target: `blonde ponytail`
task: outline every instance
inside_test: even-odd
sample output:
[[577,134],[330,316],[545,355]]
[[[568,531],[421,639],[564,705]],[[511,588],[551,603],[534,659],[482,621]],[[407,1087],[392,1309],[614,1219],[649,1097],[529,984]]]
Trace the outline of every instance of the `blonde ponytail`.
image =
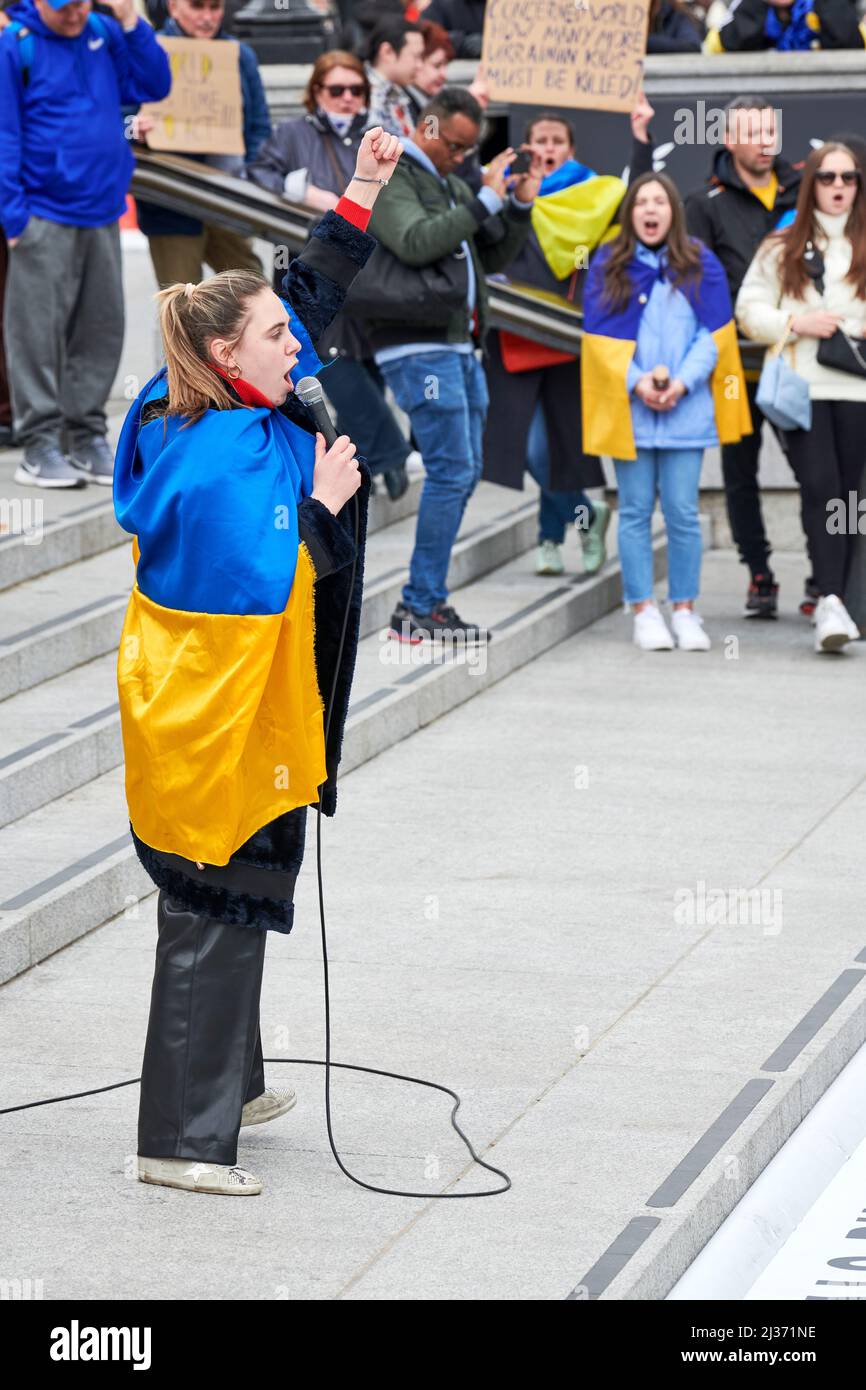
[[192,424],[210,408],[229,409],[237,406],[237,400],[229,391],[220,376],[207,365],[210,360],[209,346],[214,338],[222,338],[234,346],[243,334],[251,300],[264,288],[270,288],[267,280],[257,272],[246,270],[223,271],[197,285],[176,283],[158,292],[155,298],[159,306],[159,320],[168,378],[168,413],[187,416]]

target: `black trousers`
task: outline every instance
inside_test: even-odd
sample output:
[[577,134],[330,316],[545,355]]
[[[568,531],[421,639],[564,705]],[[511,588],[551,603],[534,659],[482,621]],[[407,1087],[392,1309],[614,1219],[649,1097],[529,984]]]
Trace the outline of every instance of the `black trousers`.
[[157,908],[158,938],[149,1018],[142,1070],[138,1127],[138,1155],[152,1157],[179,1157],[224,1165],[235,1165],[242,1107],[265,1089],[259,1018],[259,1006],[267,931],[253,927],[232,925],[179,907],[160,889]]
[[486,344],[488,355],[484,365],[490,398],[483,442],[483,479],[516,489],[523,489],[530,428],[537,406],[542,405],[548,439],[550,491],[569,491],[604,486],[604,474],[599,457],[583,452],[579,363],[574,361],[521,372],[508,372],[504,366],[498,331],[489,333]]
[[765,531],[761,507],[758,473],[764,417],[755,400],[758,383],[749,381],[747,385],[747,393],[754,431],[737,443],[723,445],[721,450],[722,468],[728,518],[733,538],[742,560],[748,567],[752,576],[768,572],[771,548]]
[[801,514],[809,545],[814,581],[820,594],[844,595],[856,541],[856,514],[854,535],[827,524],[832,520],[827,503],[841,499],[846,511],[850,492],[859,493],[866,457],[866,401],[812,400],[812,429],[786,431],[788,457],[801,489]]

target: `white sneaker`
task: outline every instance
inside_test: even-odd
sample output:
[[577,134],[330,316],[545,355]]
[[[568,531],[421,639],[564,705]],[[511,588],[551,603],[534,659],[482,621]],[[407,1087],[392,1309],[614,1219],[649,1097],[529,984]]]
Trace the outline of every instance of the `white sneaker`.
[[704,629],[702,619],[693,609],[682,608],[673,610],[672,619],[672,626],[678,647],[682,650],[691,651],[705,651],[711,649],[711,641]]
[[267,1122],[276,1118],[293,1108],[297,1101],[296,1091],[290,1089],[278,1090],[268,1087],[261,1095],[243,1105],[241,1127]]
[[559,575],[563,573],[564,567],[560,545],[550,540],[545,540],[538,545],[536,553],[536,575]]
[[653,602],[635,614],[633,640],[636,645],[643,650],[669,650],[674,648],[674,640],[657,606]]
[[425,470],[421,453],[417,450],[411,450],[407,456],[405,464],[407,473],[411,476],[424,476]]
[[263,1187],[262,1180],[241,1167],[210,1164],[186,1158],[167,1158],[138,1156],[138,1179],[146,1183],[167,1186],[190,1191],[224,1195],[259,1195]]
[[841,600],[834,594],[819,597],[814,613],[815,639],[815,651],[838,651],[851,640],[855,640],[860,636],[860,632]]

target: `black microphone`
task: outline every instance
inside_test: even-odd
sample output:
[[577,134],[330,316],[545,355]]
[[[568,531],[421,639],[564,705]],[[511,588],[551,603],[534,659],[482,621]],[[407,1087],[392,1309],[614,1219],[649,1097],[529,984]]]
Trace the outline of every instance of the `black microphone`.
[[313,417],[317,430],[323,435],[328,449],[334,444],[338,436],[326,404],[321,384],[316,377],[308,376],[300,380],[295,389],[295,394],[310,411]]

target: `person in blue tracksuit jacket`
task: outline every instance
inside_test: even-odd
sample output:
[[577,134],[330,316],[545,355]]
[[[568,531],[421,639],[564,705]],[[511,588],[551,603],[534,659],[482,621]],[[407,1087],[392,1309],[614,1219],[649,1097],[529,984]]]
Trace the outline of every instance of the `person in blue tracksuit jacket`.
[[94,14],[89,0],[23,0],[11,10],[13,22],[0,31],[0,219],[9,249],[4,329],[15,429],[25,455],[15,475],[16,482],[43,487],[81,487],[88,479],[111,485],[113,466],[104,407],[119,364],[124,327],[119,226],[134,163],[120,108],[166,97],[172,84],[169,64],[149,25],[137,15],[133,0],[106,0],[112,14]]
[[[156,204],[137,200],[139,227],[148,238],[152,262],[160,289],[175,283],[200,282],[206,264],[216,273],[233,268],[262,271],[249,239],[236,232],[201,221]],[[239,178],[246,178],[246,171],[271,133],[271,121],[254,49],[232,38],[222,28],[225,15],[224,0],[168,0],[169,18],[159,33],[165,37],[221,41],[236,44],[239,49],[239,74],[241,86],[244,154],[187,155]],[[145,136],[151,120],[142,115],[134,126],[138,138]]]

